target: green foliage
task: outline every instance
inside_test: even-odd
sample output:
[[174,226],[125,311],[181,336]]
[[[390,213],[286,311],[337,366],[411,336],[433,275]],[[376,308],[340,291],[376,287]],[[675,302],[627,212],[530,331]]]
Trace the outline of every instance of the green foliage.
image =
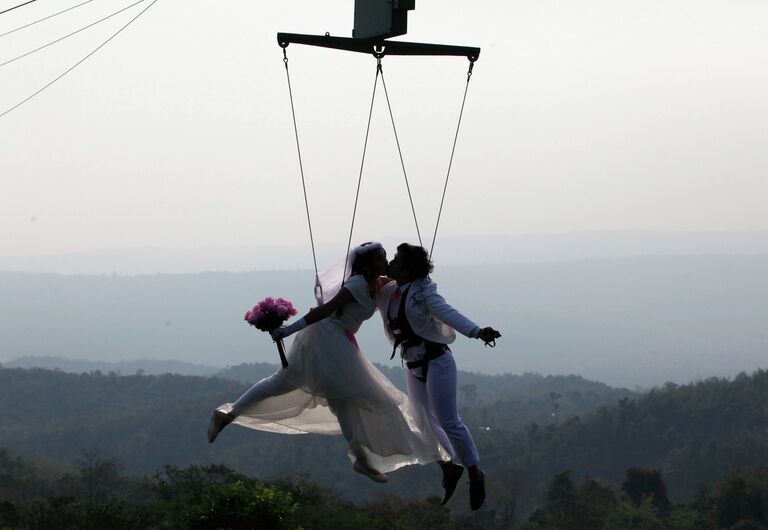
[[[130,489],[125,487],[126,478],[118,474],[115,481],[104,482],[100,494],[94,495],[83,486],[73,495],[61,494],[72,484],[61,480],[53,482],[52,494],[41,496],[23,490],[17,491],[15,499],[0,495],[0,528],[44,530],[168,530],[207,529],[402,530],[516,529],[532,530],[765,530],[768,487],[768,470],[732,473],[718,484],[713,495],[701,489],[687,503],[670,506],[664,513],[657,508],[652,494],[644,494],[638,504],[624,490],[631,490],[626,483],[621,487],[589,478],[576,482],[567,470],[551,477],[539,500],[539,508],[525,521],[516,523],[514,509],[491,503],[471,514],[452,512],[440,505],[437,496],[419,500],[389,494],[357,505],[345,500],[338,493],[302,477],[285,477],[271,481],[264,481],[242,475],[223,465],[185,467],[167,466],[161,473],[135,480]],[[27,474],[37,474],[36,465],[2,451],[1,455]],[[641,477],[653,477],[651,491],[665,487],[660,475],[643,470]],[[85,462],[91,470],[104,461],[97,457]],[[627,471],[627,477],[637,477],[636,469]]]
[[731,528],[730,530],[765,530],[765,526],[761,524],[751,520],[742,520]]
[[90,530],[130,530],[142,528],[150,528],[153,521],[151,515],[144,507],[118,500],[112,500],[105,502],[91,501],[69,497],[52,497],[45,499],[37,499],[18,504],[18,511],[19,515],[17,524],[19,528],[47,530],[73,530],[77,529]]
[[[698,525],[721,521],[723,529],[747,520],[766,526],[764,500],[757,493],[762,479],[743,475],[744,484],[734,480],[712,495],[697,496],[702,484],[711,490],[734,469],[758,469],[768,463],[768,409],[754,404],[768,402],[768,372],[761,370],[731,379],[711,379],[688,385],[666,385],[641,396],[573,377],[461,375],[461,413],[479,446],[490,495],[481,514],[467,514],[466,487],[461,485],[449,507],[464,524],[504,528],[528,518],[538,506],[543,510],[547,502],[541,496],[554,476],[567,469],[577,496],[570,509],[581,519],[595,521],[622,502],[619,490],[608,494],[597,486],[625,481],[627,468],[664,469],[654,485],[626,485],[625,492],[638,508],[649,494],[659,517],[684,528],[687,522],[670,503],[693,499]],[[343,438],[307,435],[288,437],[229,426],[212,446],[204,438],[211,407],[233,399],[246,389],[246,384],[215,378],[102,374],[71,374],[42,370],[0,369],[0,406],[6,412],[0,432],[0,446],[36,459],[35,467],[0,449],[0,496],[13,502],[60,496],[105,503],[117,498],[144,505],[163,495],[137,476],[150,474],[168,464],[179,473],[202,473],[209,478],[176,477],[205,489],[217,484],[231,484],[252,475],[264,478],[302,473],[319,486],[333,487],[334,500],[303,503],[290,487],[298,506],[295,514],[311,513],[319,523],[333,518],[351,528],[361,516],[372,525],[375,513],[326,509],[323,504],[373,501],[383,490],[421,504],[426,513],[431,513],[428,498],[441,494],[439,470],[415,465],[393,473],[385,488],[351,472]],[[582,502],[586,476],[598,478],[591,493],[605,501],[605,506],[593,509]],[[210,462],[221,462],[230,467],[217,476]],[[558,514],[553,505],[540,513],[549,521]],[[65,464],[48,462],[43,472],[37,460],[45,457]],[[403,373],[400,369],[386,369],[393,378]],[[552,418],[553,403],[557,404],[558,425]],[[175,480],[167,471],[162,479],[169,483]]]
[[110,496],[110,491],[114,490],[120,481],[119,466],[116,460],[112,458],[103,458],[97,450],[88,450],[83,452],[82,457],[77,461],[80,474],[80,481],[86,492],[88,501],[99,500],[105,500]]
[[668,513],[671,505],[667,496],[666,487],[662,478],[660,471],[656,470],[637,468],[628,468],[625,473],[625,478],[622,485],[622,489],[635,505],[639,506],[648,498],[656,510],[662,513]]
[[699,530],[709,528],[708,519],[705,513],[698,512],[694,507],[679,506],[672,510],[666,519],[666,528],[669,530]]
[[762,528],[768,524],[768,470],[761,471],[739,472],[730,473],[718,486],[714,496],[714,518],[719,528],[729,528],[741,525],[746,528],[750,525]]
[[569,470],[553,476],[543,496],[541,508],[535,512],[528,523],[524,528],[531,529],[548,529],[591,530],[602,527],[607,514],[615,513],[619,504],[616,494],[611,488],[592,479],[586,479],[578,486],[573,482]]
[[375,526],[374,527],[384,529],[416,530],[422,528],[437,528],[449,530],[454,527],[449,511],[446,507],[440,506],[440,499],[434,496],[421,501],[407,500],[393,495],[389,495],[375,502],[369,502],[363,505],[361,510]]
[[624,503],[620,505],[620,509],[610,514],[606,517],[602,526],[603,530],[664,530],[664,524],[658,516],[657,512],[650,499],[648,499],[638,506],[633,503]]
[[198,529],[225,528],[236,530],[258,529],[275,530],[294,528],[293,515],[296,507],[290,494],[258,483],[238,481],[234,483],[213,485],[206,490],[198,503],[189,507],[186,517],[186,527],[192,530]]
[[[349,463],[343,438],[317,436],[287,437],[233,427],[227,429],[212,447],[204,438],[210,411],[216,405],[233,400],[248,388],[246,384],[221,378],[206,378],[165,374],[160,376],[92,373],[74,374],[44,370],[0,369],[0,406],[7,410],[4,429],[0,429],[0,445],[28,455],[46,455],[63,462],[73,462],[82,457],[84,451],[100,450],[101,459],[115,459],[128,474],[149,474],[169,463],[177,466],[223,462],[243,473],[265,477],[302,472],[318,482],[338,489],[346,498],[358,501],[372,498],[380,489],[362,477],[349,477]],[[573,376],[545,377],[533,374],[490,376],[462,372],[461,376],[468,387],[461,391],[462,415],[478,439],[484,459],[493,458],[501,463],[494,479],[503,483],[506,468],[522,469],[529,467],[511,459],[526,442],[515,437],[515,430],[534,420],[547,421],[551,413],[551,392],[561,394],[559,416],[564,419],[574,414],[586,414],[596,407],[614,402],[617,397],[634,394]],[[441,494],[439,474],[407,469],[393,476],[388,488],[398,494],[419,498]],[[219,376],[256,380],[273,371],[276,367],[262,364],[237,366]],[[402,385],[404,378],[402,368],[381,368],[395,383]],[[522,492],[514,504],[516,510],[535,496]],[[551,474],[548,458],[544,470],[535,473],[533,483]],[[504,499],[496,510],[509,510],[509,499]]]
[[[759,467],[768,461],[768,432],[762,427],[768,423],[768,409],[754,404],[768,402],[768,371],[759,370],[750,376],[740,375],[732,380],[715,378],[684,386],[668,384],[634,400],[619,400],[617,407],[600,409],[587,416],[567,421],[557,428],[531,425],[523,433],[498,433],[496,445],[510,447],[506,465],[525,469],[532,480],[540,483],[565,468],[571,469],[574,476],[593,475],[617,482],[628,467],[664,468],[669,498],[673,500],[690,497],[702,484],[712,486],[732,469]],[[493,433],[483,433],[478,437],[482,442]]]
[[4,500],[0,499],[0,528],[13,527],[19,523],[19,513],[16,504],[8,500]]
[[570,471],[565,471],[555,475],[549,485],[544,497],[545,503],[543,508],[544,512],[556,520],[562,519],[572,516],[576,506],[578,498],[578,492],[576,486],[572,481]]

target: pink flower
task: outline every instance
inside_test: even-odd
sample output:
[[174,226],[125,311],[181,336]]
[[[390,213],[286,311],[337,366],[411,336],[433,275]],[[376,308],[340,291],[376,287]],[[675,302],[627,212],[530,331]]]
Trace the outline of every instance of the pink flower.
[[292,316],[298,314],[298,312],[291,302],[283,298],[278,298],[268,297],[255,305],[251,310],[246,312],[245,319],[250,324],[264,331],[270,331],[276,327],[278,327],[286,320]]
[[276,301],[271,297],[267,297],[259,303],[259,305],[263,311],[274,311],[276,306]]

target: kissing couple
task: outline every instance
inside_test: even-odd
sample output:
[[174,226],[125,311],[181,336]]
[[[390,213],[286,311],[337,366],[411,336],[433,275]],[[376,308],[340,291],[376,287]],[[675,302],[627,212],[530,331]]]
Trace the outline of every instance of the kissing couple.
[[[300,320],[271,332],[275,341],[295,334],[287,355],[289,366],[258,382],[233,403],[223,404],[214,410],[208,430],[208,441],[213,442],[224,427],[232,423],[259,430],[287,434],[313,433],[344,436],[348,443],[348,454],[354,470],[377,482],[387,482],[386,473],[408,465],[438,462],[442,471],[443,505],[450,499],[466,467],[469,477],[471,510],[478,510],[485,500],[485,476],[478,466],[479,455],[471,434],[458,414],[456,365],[449,344],[454,342],[457,331],[468,337],[491,343],[502,335],[491,327],[480,327],[447,303],[429,276],[434,267],[424,247],[404,243],[398,246],[394,259],[388,263],[386,251],[380,243],[367,242],[350,250],[343,272],[338,267],[320,276],[322,291],[329,300],[312,309]],[[393,346],[392,357],[399,351],[406,368],[407,396],[398,390],[362,353],[355,338],[355,332],[378,310],[383,319],[385,333]]]

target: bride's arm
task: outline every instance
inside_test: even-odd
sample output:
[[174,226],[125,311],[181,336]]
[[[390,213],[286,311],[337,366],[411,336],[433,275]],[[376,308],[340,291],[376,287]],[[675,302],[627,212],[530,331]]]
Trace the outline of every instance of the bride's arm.
[[342,287],[340,291],[328,302],[310,310],[303,318],[308,326],[326,318],[336,312],[340,308],[354,300],[353,296],[348,289]]
[[355,299],[348,289],[342,287],[338,294],[332,299],[326,303],[312,309],[299,320],[287,326],[278,328],[270,333],[274,340],[278,340],[284,338],[293,334],[308,326],[326,318],[348,303]]

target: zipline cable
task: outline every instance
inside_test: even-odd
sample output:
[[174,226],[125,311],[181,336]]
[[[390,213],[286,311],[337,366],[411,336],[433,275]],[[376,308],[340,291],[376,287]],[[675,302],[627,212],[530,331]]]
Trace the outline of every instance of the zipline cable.
[[95,0],[86,0],[86,1],[43,18],[37,20],[14,29],[1,34],[0,33],[0,38],[1,38],[39,23],[54,17],[72,10],[94,1]]
[[0,15],[14,10],[34,2],[37,0],[30,0],[28,1],[23,3],[2,11],[0,11]]
[[152,0],[152,2],[127,23],[97,47],[57,77],[34,93],[10,108],[1,113],[0,114],[0,119],[39,94],[69,73],[98,51],[124,30],[155,4],[159,0]]
[[111,18],[145,1],[146,0],[138,0],[132,4],[117,11],[83,27],[57,39],[35,49],[25,53],[7,61],[0,63],[0,68],[39,51],[64,40],[94,26]]
[[434,232],[432,243],[429,254],[429,258],[431,259],[436,240],[440,220],[443,207],[454,155],[466,100],[469,84],[472,74],[474,64],[474,60],[470,58],[470,65],[467,74],[466,83],[456,130],[453,143],[442,196]]
[[381,77],[390,116],[395,138],[399,156],[407,190],[415,224],[420,247],[423,246],[413,200],[405,166],[402,152],[390,102],[383,72],[381,69]]
[[346,258],[349,254],[355,221],[356,213],[358,202],[365,159],[374,104],[379,75],[382,74],[381,58],[377,58],[377,64],[371,100],[363,150],[357,187],[349,236],[347,250],[345,254],[345,261],[344,272],[342,276],[342,281],[346,277],[347,265],[347,260]]

